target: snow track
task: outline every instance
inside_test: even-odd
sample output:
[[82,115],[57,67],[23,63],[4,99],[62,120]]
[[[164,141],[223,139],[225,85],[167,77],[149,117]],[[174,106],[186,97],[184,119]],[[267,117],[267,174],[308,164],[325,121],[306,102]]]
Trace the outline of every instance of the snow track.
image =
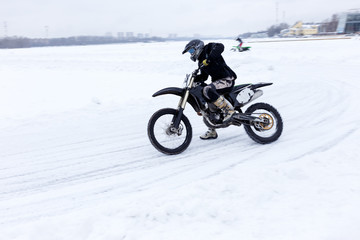
[[[358,239],[360,234],[356,227],[360,214],[360,168],[358,148],[360,116],[358,112],[359,86],[360,43],[356,39],[332,41],[269,43],[253,44],[251,51],[243,53],[224,52],[225,58],[238,74],[237,84],[249,82],[275,82],[272,86],[264,88],[264,95],[259,100],[273,105],[281,113],[284,123],[284,132],[278,141],[269,145],[259,145],[249,138],[242,127],[232,127],[218,130],[219,138],[214,141],[203,141],[198,138],[206,129],[200,117],[188,105],[185,112],[193,127],[193,138],[189,148],[180,155],[168,156],[157,152],[151,145],[146,134],[147,123],[152,113],[161,108],[176,107],[179,99],[175,96],[163,96],[151,98],[152,93],[162,88],[181,85],[183,77],[196,66],[180,53],[185,43],[160,43],[54,48],[0,50],[0,110],[0,233],[0,239],[271,239]],[[228,51],[233,42],[224,41]],[[63,226],[61,232],[53,233],[59,226]],[[341,41],[343,48],[336,47]]]

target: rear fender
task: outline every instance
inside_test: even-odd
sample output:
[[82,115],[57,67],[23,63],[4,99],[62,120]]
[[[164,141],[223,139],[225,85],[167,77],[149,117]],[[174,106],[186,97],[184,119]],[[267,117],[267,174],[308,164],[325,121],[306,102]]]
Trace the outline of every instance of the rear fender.
[[232,94],[230,94],[230,98],[232,99],[233,104],[235,108],[240,108],[251,102],[256,99],[263,95],[263,91],[258,89],[259,88],[271,85],[274,83],[256,83],[258,84],[254,84],[242,85],[238,86]]
[[252,90],[266,86],[272,85],[274,83],[259,83],[255,84],[252,84],[250,87],[251,91]]
[[[170,87],[169,88],[165,88],[158,91],[151,96],[155,97],[169,94],[175,95],[181,97],[183,97],[185,89],[184,88]],[[200,108],[196,100],[192,94],[190,94],[187,101],[193,107],[196,112],[200,112]]]

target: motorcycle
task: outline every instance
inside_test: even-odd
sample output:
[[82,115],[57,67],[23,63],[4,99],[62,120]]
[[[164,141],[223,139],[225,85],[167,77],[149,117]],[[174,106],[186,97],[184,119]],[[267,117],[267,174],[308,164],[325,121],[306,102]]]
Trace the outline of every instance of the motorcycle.
[[234,52],[240,52],[249,51],[251,47],[250,46],[244,47],[237,46],[233,46],[230,50]]
[[266,144],[276,141],[281,135],[283,128],[283,121],[278,111],[272,105],[262,102],[256,103],[248,107],[245,112],[241,111],[243,107],[263,95],[263,91],[258,89],[267,86],[272,85],[272,83],[242,84],[234,86],[233,90],[229,93],[223,96],[231,103],[234,108],[235,112],[230,120],[224,122],[223,112],[213,104],[207,102],[203,96],[202,91],[204,86],[194,81],[196,77],[201,70],[201,65],[198,69],[194,70],[192,74],[187,74],[185,79],[183,88],[172,87],[161,89],[151,96],[155,97],[168,94],[178,95],[180,99],[177,109],[169,108],[164,108],[157,111],[152,115],[148,122],[147,131],[151,144],[159,151],[165,154],[173,155],[181,153],[188,148],[192,139],[192,127],[189,120],[184,114],[184,108],[188,102],[199,115],[203,116],[203,120],[206,125],[211,128],[225,128],[231,126],[239,126],[243,125],[248,136],[257,143]]

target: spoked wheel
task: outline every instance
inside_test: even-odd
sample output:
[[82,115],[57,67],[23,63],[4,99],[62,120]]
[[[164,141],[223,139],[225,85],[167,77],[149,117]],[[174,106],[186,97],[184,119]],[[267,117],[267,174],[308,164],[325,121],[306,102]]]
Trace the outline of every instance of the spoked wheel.
[[256,103],[248,108],[244,114],[250,115],[257,118],[259,120],[254,122],[252,125],[244,125],[245,130],[251,139],[252,139],[256,142],[263,144],[267,144],[276,141],[280,136],[282,132],[283,128],[283,124],[282,119],[278,111],[272,106],[268,104],[264,103]]
[[178,128],[176,130],[172,124],[174,120],[178,113],[177,109],[166,108],[158,111],[153,114],[149,121],[148,126],[148,136],[153,146],[158,150],[163,153],[172,155],[181,153],[188,147],[191,141],[192,137],[192,128],[190,123],[186,116],[182,114],[181,120]]

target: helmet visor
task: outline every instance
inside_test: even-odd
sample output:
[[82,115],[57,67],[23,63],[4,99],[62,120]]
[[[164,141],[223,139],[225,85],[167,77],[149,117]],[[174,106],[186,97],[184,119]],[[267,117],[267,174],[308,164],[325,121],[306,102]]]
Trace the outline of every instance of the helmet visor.
[[188,51],[191,55],[194,54],[195,50],[194,48],[190,48]]

